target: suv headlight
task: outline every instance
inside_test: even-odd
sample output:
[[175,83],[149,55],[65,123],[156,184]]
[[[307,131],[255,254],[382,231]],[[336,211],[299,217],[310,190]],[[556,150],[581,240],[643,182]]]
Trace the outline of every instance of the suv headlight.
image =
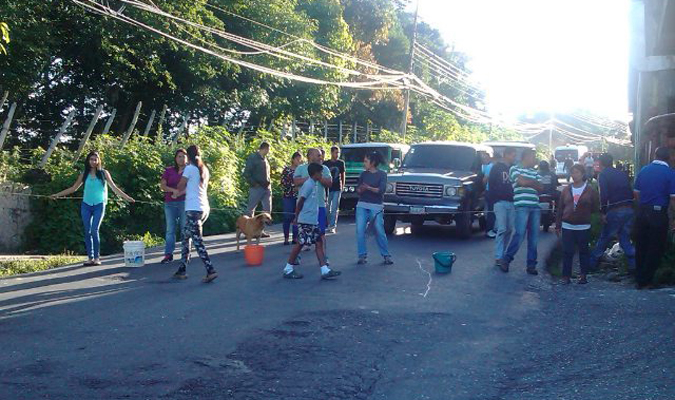
[[450,197],[452,197],[457,196],[458,192],[458,188],[453,186],[446,186],[444,190],[444,195]]
[[388,183],[386,187],[385,193],[390,193],[388,194],[394,193],[395,187],[393,183]]

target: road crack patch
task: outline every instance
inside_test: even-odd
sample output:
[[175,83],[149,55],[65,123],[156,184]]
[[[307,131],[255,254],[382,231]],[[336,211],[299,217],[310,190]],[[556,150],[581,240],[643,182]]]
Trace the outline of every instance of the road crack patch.
[[426,298],[431,289],[431,285],[433,281],[433,278],[431,273],[422,266],[422,263],[418,258],[417,261],[420,270],[428,275],[429,279],[426,286],[426,290],[422,293],[418,293],[424,298]]

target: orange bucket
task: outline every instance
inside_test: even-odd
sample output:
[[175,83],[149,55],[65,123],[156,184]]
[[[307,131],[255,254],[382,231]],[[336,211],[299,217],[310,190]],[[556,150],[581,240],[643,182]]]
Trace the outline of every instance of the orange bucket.
[[264,256],[264,247],[260,245],[246,245],[244,248],[244,255],[247,265],[252,266],[258,266],[262,264]]

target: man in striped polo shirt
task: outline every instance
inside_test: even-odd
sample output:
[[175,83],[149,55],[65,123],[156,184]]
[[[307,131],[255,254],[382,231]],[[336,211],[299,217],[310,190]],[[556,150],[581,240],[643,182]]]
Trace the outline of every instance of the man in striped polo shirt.
[[515,231],[503,260],[502,271],[507,272],[526,235],[528,240],[527,259],[527,273],[537,276],[537,255],[538,237],[541,213],[539,205],[539,195],[542,191],[541,177],[534,168],[536,164],[536,155],[533,150],[527,149],[522,153],[522,160],[520,164],[510,169],[510,175],[514,190],[514,204],[516,212],[515,225]]

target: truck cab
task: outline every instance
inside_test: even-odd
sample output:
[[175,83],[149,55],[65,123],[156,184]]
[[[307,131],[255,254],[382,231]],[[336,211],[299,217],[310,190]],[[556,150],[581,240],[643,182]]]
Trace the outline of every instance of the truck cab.
[[341,209],[345,210],[354,208],[358,200],[358,195],[356,189],[359,177],[364,170],[364,159],[366,155],[375,151],[379,152],[383,157],[383,162],[378,168],[387,173],[397,172],[410,147],[409,145],[400,144],[370,142],[364,143],[348,144],[341,146],[341,154],[340,158],[345,162],[345,186],[341,198]]
[[535,151],[537,147],[533,144],[528,142],[522,141],[491,141],[487,142],[483,142],[482,144],[490,147],[493,149],[495,158],[501,158],[505,149],[508,148],[512,148],[516,150],[516,157],[515,162],[519,163],[522,158],[523,151],[527,149]]
[[413,145],[406,156],[399,171],[388,176],[388,182],[384,198],[385,222],[385,230],[389,233],[393,232],[397,221],[410,222],[414,231],[422,226],[425,221],[435,221],[442,224],[456,223],[458,235],[462,238],[470,237],[472,230],[472,222],[484,211],[483,186],[480,178],[481,164],[481,153],[493,154],[492,148],[482,145],[454,142],[428,142]]
[[569,158],[575,163],[579,162],[580,157],[588,152],[588,148],[586,146],[568,145],[557,147],[554,151],[554,156],[557,163],[555,172],[558,177],[565,177],[570,172],[565,170],[565,161]]

